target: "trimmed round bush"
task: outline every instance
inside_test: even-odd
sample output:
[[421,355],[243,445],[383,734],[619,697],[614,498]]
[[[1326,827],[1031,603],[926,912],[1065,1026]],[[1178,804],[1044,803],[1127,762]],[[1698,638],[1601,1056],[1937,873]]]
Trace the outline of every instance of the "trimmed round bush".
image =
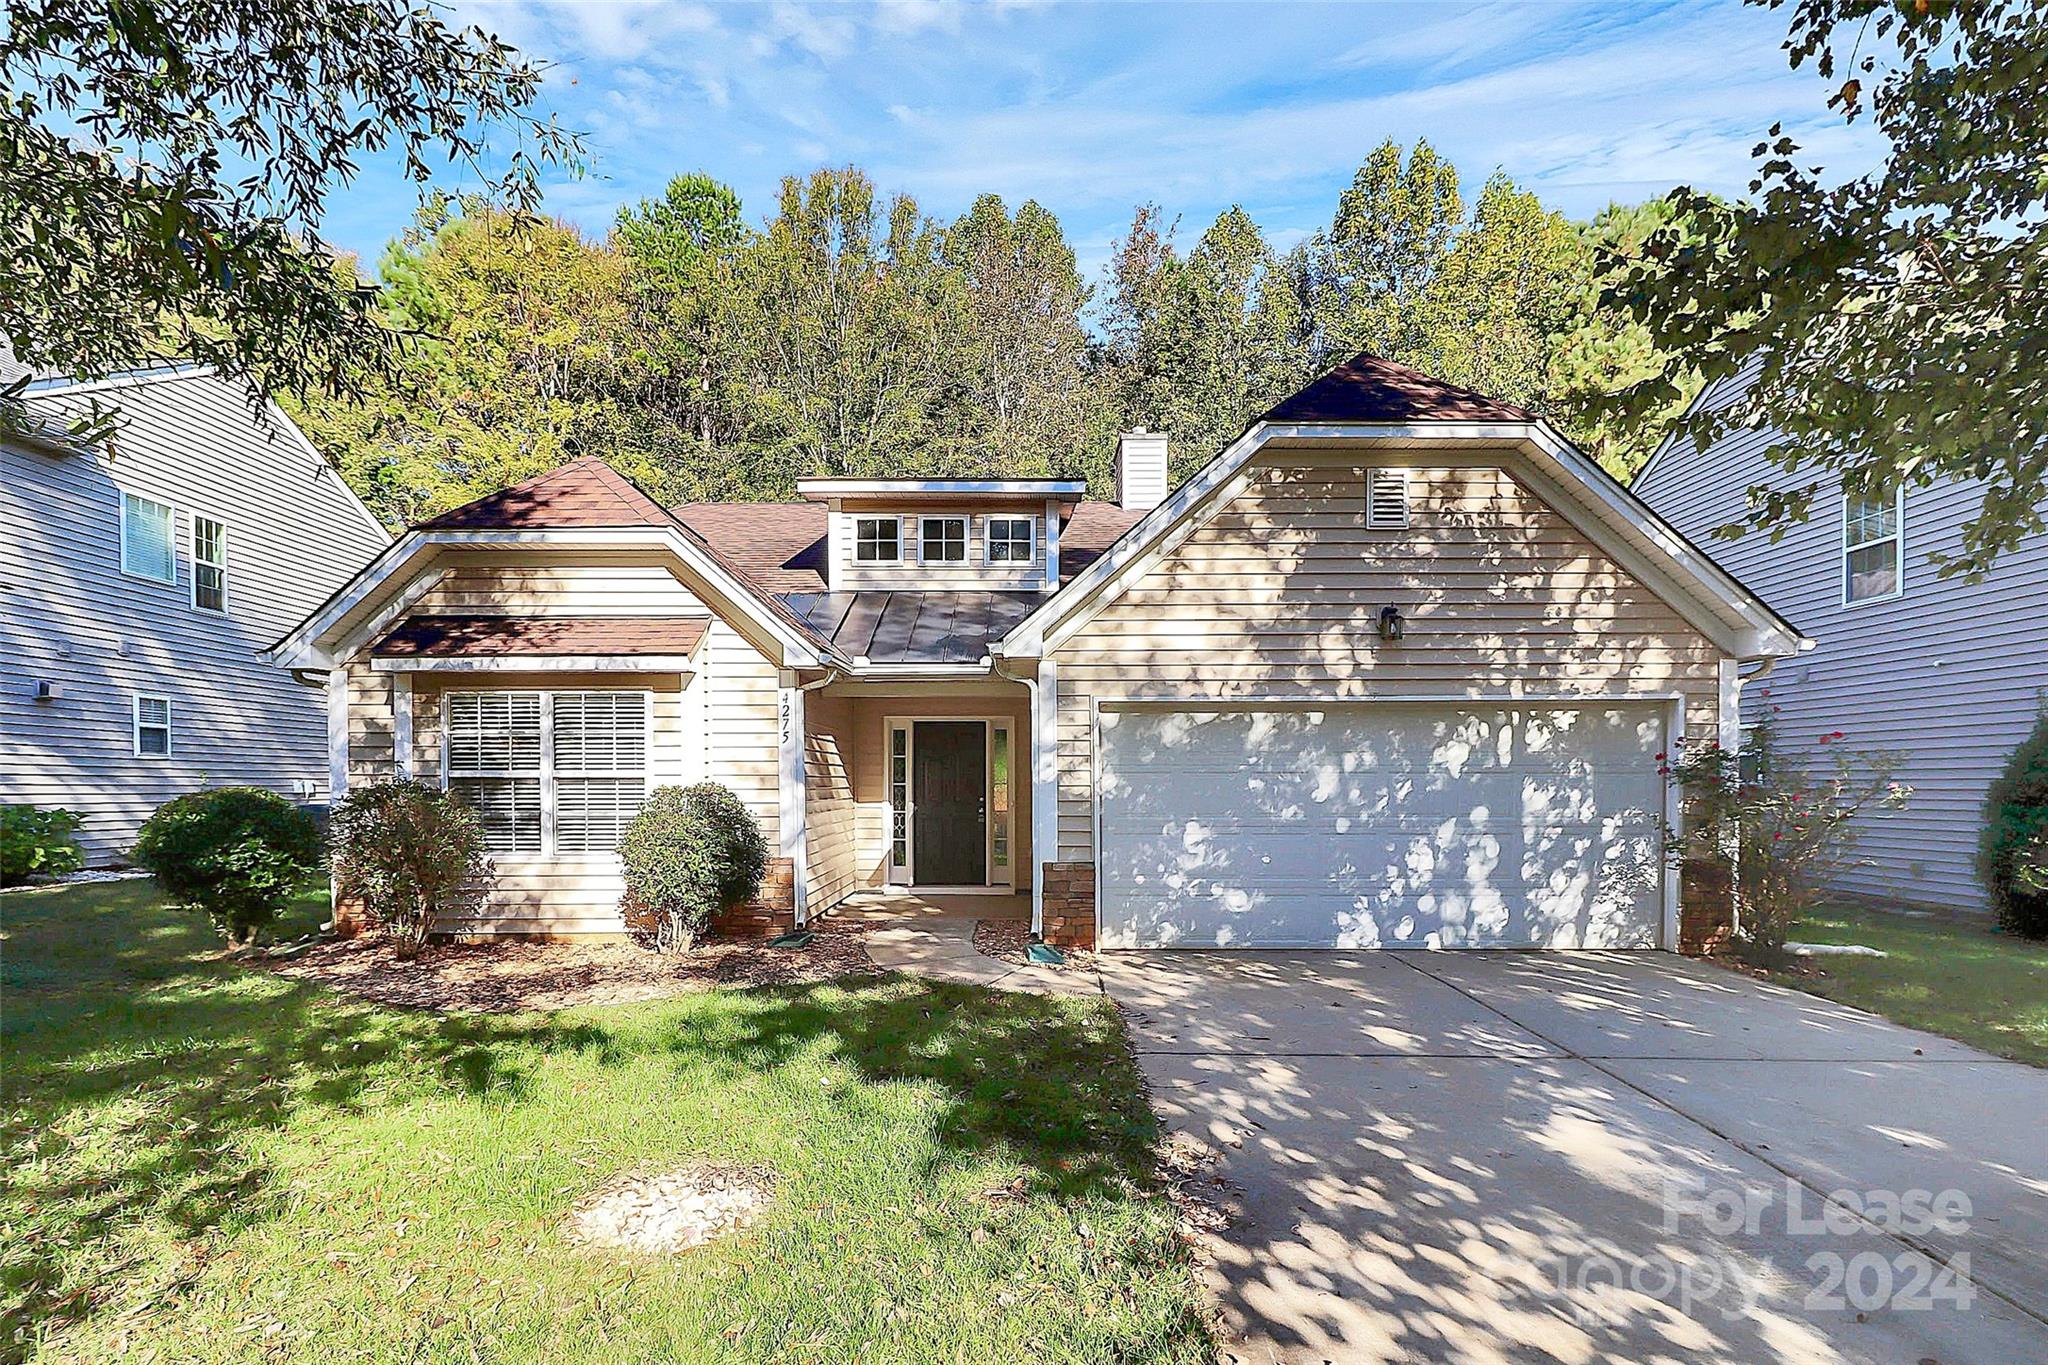
[[2048,705],[2044,707],[2030,736],[2016,748],[2002,776],[1992,784],[1987,795],[1979,868],[2002,929],[2032,939],[2048,938]]
[[278,918],[293,895],[321,867],[321,835],[313,819],[279,794],[254,787],[228,787],[188,794],[160,806],[143,825],[132,855],[136,863],[150,872],[181,909],[208,914],[232,945],[245,946]]
[[338,897],[358,903],[369,920],[383,928],[403,956],[412,957],[424,943],[437,920],[473,914],[487,892],[487,867],[481,826],[475,813],[436,787],[416,781],[396,781],[353,788],[330,814],[328,838]]
[[731,790],[715,782],[684,787],[664,786],[651,792],[623,835],[619,847],[627,889],[623,910],[630,926],[652,936],[659,950],[691,948],[717,912],[758,896],[767,866],[767,845],[756,820]]
[[84,864],[84,855],[74,834],[83,820],[76,813],[61,809],[41,809],[25,804],[0,804],[0,886],[16,886],[35,876],[55,875],[79,870]]

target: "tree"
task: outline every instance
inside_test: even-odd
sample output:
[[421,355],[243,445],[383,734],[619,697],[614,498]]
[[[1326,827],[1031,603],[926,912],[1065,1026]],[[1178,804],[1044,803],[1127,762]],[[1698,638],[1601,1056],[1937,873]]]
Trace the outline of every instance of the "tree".
[[1370,155],[1340,198],[1330,230],[1313,243],[1307,255],[1314,351],[1319,368],[1363,349],[1394,360],[1412,351],[1418,343],[1416,311],[1450,250],[1464,213],[1456,169],[1420,139],[1404,161],[1400,146],[1389,139]]
[[[27,0],[11,5],[0,38],[0,74],[10,93],[0,105],[0,335],[22,362],[89,378],[172,354],[215,366],[249,381],[253,390],[356,392],[365,376],[396,365],[395,337],[366,289],[318,238],[330,192],[351,178],[362,155],[394,149],[405,175],[424,186],[441,155],[481,174],[509,209],[525,213],[539,202],[538,168],[576,154],[576,140],[528,114],[538,95],[541,72],[481,29],[451,29],[436,8],[395,0],[275,0],[171,7],[123,0]],[[18,386],[0,397],[0,419],[22,421]],[[494,132],[515,138],[509,154],[491,144]]]
[[[1637,411],[1673,401],[1686,368],[1728,385],[1729,401],[1689,415],[1686,429],[1702,452],[1730,430],[1766,427],[1775,432],[1767,453],[1782,476],[1751,490],[1751,512],[1721,534],[1760,528],[1775,535],[1809,515],[1822,492],[1874,497],[1951,478],[1982,479],[1982,501],[1963,529],[1960,553],[1935,556],[1941,572],[1981,578],[1999,554],[2043,529],[2048,485],[2048,321],[2048,178],[2041,173],[2048,131],[2040,80],[2048,53],[2048,10],[2024,0],[1916,0],[1803,0],[1794,8],[1787,46],[1795,68],[1812,61],[1823,79],[1846,76],[1830,103],[1850,124],[1868,116],[1890,145],[1881,168],[1831,186],[1777,125],[1760,145],[1751,201],[1728,204],[1686,187],[1671,196],[1684,226],[1661,230],[1615,292],[1670,355],[1663,373],[1632,391]],[[1837,36],[1857,46],[1837,72]]]

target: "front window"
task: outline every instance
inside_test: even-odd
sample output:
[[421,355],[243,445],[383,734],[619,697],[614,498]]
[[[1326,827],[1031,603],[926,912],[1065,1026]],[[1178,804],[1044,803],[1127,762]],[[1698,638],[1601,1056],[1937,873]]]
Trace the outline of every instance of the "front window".
[[141,756],[168,756],[171,752],[171,703],[167,697],[138,695],[134,701],[134,721],[133,734],[134,754]]
[[1030,517],[991,517],[987,523],[987,558],[990,563],[1028,563],[1034,558],[1034,523]]
[[920,530],[920,558],[923,563],[947,563],[964,562],[966,557],[967,524],[965,518],[949,517],[928,517],[922,519]]
[[1902,590],[1902,499],[1895,494],[1871,499],[1852,495],[1844,499],[1843,580],[1844,602],[1851,603],[1895,596]]
[[487,850],[501,854],[572,857],[610,854],[646,794],[648,696],[639,692],[502,692],[451,692],[443,703],[448,789],[480,815]]
[[212,518],[194,515],[192,522],[193,603],[196,608],[218,612],[225,611],[225,601],[227,538],[225,524]]
[[901,524],[897,518],[858,518],[855,524],[855,560],[861,563],[898,563],[901,558]]
[[175,513],[171,506],[131,493],[123,493],[121,515],[121,566],[124,573],[173,584],[176,578],[174,521]]

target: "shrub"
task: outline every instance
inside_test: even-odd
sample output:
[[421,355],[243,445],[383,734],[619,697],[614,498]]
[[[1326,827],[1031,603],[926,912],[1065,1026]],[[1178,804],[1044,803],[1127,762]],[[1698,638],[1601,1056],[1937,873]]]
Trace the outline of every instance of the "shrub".
[[137,863],[152,873],[180,908],[208,914],[233,945],[244,946],[278,918],[291,896],[320,866],[320,835],[313,820],[281,795],[254,787],[228,787],[188,794],[161,805],[144,823],[132,854]]
[[1738,955],[1761,966],[1783,966],[1790,960],[1785,946],[1795,924],[1826,900],[1828,881],[1857,863],[1855,816],[1871,808],[1900,809],[1911,789],[1891,778],[1900,760],[1890,752],[1858,752],[1846,746],[1841,730],[1821,735],[1812,753],[1801,754],[1781,746],[1769,717],[1752,730],[1740,759],[1714,742],[1691,745],[1667,768],[1681,792],[1686,820],[1682,855],[1728,863],[1732,858],[1740,928],[1734,944]]
[[329,844],[338,895],[359,902],[367,918],[390,934],[404,957],[416,954],[436,920],[472,913],[485,896],[487,870],[481,825],[472,811],[437,788],[415,781],[396,781],[352,789],[330,813]]
[[83,820],[75,813],[60,809],[41,810],[29,805],[0,804],[0,886],[18,885],[37,875],[52,875],[76,871],[82,867],[85,858],[74,834]]
[[1978,866],[2002,929],[2033,939],[2048,938],[2048,704],[2044,706],[2031,734],[2015,749],[2002,775],[1988,790]]
[[689,949],[717,912],[756,897],[767,868],[767,846],[757,823],[732,791],[714,782],[685,787],[660,787],[651,792],[621,839],[619,850],[628,889],[624,909],[629,925],[653,936],[657,949]]

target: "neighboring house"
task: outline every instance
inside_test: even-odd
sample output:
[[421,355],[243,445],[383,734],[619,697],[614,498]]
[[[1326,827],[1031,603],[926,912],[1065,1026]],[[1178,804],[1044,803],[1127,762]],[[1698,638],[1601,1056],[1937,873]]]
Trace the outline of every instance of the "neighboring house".
[[[241,385],[193,368],[163,368],[90,384],[41,378],[25,394],[33,430],[0,442],[0,802],[67,808],[86,818],[80,833],[92,866],[124,858],[144,817],[173,796],[208,786],[252,783],[311,804],[327,799],[325,721],[321,702],[262,650],[349,578],[390,537],[338,476],[274,406],[257,418]],[[65,427],[94,400],[119,411],[117,434],[87,449],[64,437]]]
[[1739,663],[1793,652],[1798,635],[1536,417],[1363,355],[1278,406],[1170,495],[1164,438],[1132,432],[1119,448],[1120,506],[1087,501],[1076,482],[803,480],[800,504],[658,506],[597,460],[581,461],[413,528],[277,647],[294,670],[328,672],[334,785],[410,775],[449,786],[485,814],[496,888],[480,919],[443,927],[478,932],[618,931],[621,883],[613,841],[649,785],[712,778],[735,788],[762,825],[780,864],[754,920],[799,923],[865,886],[1031,895],[1034,923],[1053,941],[1108,946],[1674,946],[1679,897],[1660,842],[1672,809],[1659,761],[1683,733],[1720,733]]
[[[1839,889],[1889,900],[1986,913],[1990,904],[1974,867],[1987,788],[2035,722],[2048,675],[2048,536],[2037,535],[2000,557],[1989,576],[1977,584],[1939,575],[1929,555],[1960,550],[1962,526],[1979,506],[1983,486],[1973,481],[1949,482],[1859,504],[1837,493],[1820,496],[1809,520],[1789,527],[1777,543],[1757,532],[1730,541],[1708,540],[1714,530],[1747,514],[1746,489],[1786,479],[1763,456],[1777,433],[1765,428],[1730,434],[1702,453],[1686,439],[1667,440],[1633,483],[1638,495],[1796,624],[1817,646],[1742,692],[1745,723],[1772,705],[1782,742],[1810,749],[1821,735],[1842,730],[1851,748],[1896,750],[1904,760],[1896,776],[1914,789],[1906,808],[1864,816],[1857,865],[1840,876]],[[1702,396],[1703,403],[1728,401],[1735,391],[1724,384]]]

